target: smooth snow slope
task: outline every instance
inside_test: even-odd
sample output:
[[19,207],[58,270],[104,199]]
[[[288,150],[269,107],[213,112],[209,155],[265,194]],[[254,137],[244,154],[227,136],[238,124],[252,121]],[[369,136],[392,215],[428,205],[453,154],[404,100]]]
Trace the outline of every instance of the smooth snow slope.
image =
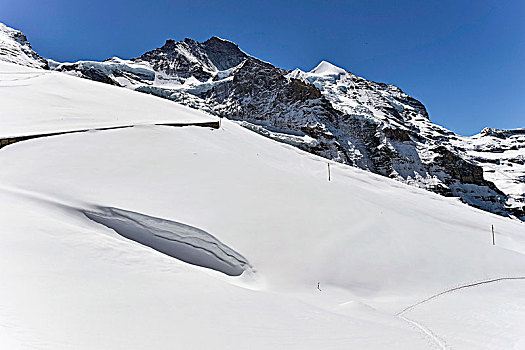
[[74,77],[62,73],[24,67],[6,62],[0,62],[0,137],[18,136],[87,129],[128,125],[162,123],[194,123],[214,121],[218,118],[202,113],[196,114],[191,109],[160,98],[100,83]]
[[[518,327],[525,322],[525,310],[520,306],[519,291],[525,292],[525,281],[504,281],[506,287],[471,287],[444,294],[399,315],[402,310],[445,290],[478,281],[504,277],[525,277],[525,224],[468,207],[453,199],[449,199],[344,165],[331,163],[331,182],[327,178],[327,160],[259,136],[227,120],[219,130],[195,127],[174,128],[155,126],[62,135],[20,142],[0,149],[0,257],[0,270],[3,286],[0,290],[0,344],[10,344],[10,348],[89,349],[246,349],[432,349],[445,347],[464,349],[506,349],[523,344],[525,337]],[[169,230],[168,220],[203,230],[249,261],[252,268],[235,278],[213,270],[188,264],[123,237],[114,231],[89,219],[82,212],[103,211],[114,207],[118,213],[132,213],[138,226],[150,219],[158,227]],[[508,322],[492,324],[489,343],[485,334],[491,319]],[[497,246],[492,246],[490,225],[495,225]],[[48,104],[63,100],[59,97],[49,97]],[[201,119],[201,111],[187,111]]]

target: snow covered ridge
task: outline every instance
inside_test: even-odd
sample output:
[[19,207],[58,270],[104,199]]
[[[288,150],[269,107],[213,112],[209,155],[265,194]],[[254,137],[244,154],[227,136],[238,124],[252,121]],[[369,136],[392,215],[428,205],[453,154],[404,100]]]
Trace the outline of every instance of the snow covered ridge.
[[309,72],[284,70],[248,55],[232,42],[214,37],[202,43],[189,39],[181,41],[167,40],[165,45],[130,60],[111,58],[103,62],[52,63],[52,68],[69,74],[166,98],[219,116],[241,121],[243,125],[260,134],[295,146],[312,153],[363,169],[447,196],[454,196],[471,205],[501,215],[525,218],[525,200],[523,187],[525,170],[522,159],[525,152],[525,140],[520,133],[505,133],[498,136],[482,134],[472,137],[463,137],[431,122],[424,105],[395,86],[366,80],[328,62],[324,61]]
[[0,22],[0,61],[11,62],[30,67],[48,69],[48,63],[33,50],[25,35],[19,31],[11,28]]

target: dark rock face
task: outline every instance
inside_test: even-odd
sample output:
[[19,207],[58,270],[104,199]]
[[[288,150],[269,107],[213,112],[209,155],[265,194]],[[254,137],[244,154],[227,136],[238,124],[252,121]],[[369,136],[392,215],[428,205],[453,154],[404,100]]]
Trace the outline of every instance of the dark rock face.
[[[310,72],[284,70],[245,54],[234,43],[214,37],[202,43],[189,39],[178,42],[167,40],[165,45],[129,61],[113,59],[101,63],[87,62],[58,68],[94,80],[126,87],[176,101],[220,116],[239,121],[245,127],[273,139],[290,144],[312,153],[366,170],[447,196],[457,196],[470,205],[502,215],[513,215],[525,219],[525,195],[517,190],[503,193],[498,184],[508,187],[508,177],[519,185],[519,176],[525,177],[525,131],[506,131],[486,129],[480,134],[470,138],[462,137],[431,122],[423,104],[392,85],[370,81],[325,62]],[[507,170],[491,171],[493,166],[513,168],[515,175],[497,175]],[[505,155],[505,163],[491,155],[498,152]],[[519,156],[508,151],[523,151]]]
[[239,47],[235,44],[225,40],[216,37],[212,37],[203,43],[201,45],[208,58],[215,67],[220,71],[229,69],[229,68],[237,66],[247,58],[247,55],[239,49]]
[[116,81],[106,74],[106,72],[100,69],[93,67],[85,67],[77,63],[78,64],[64,65],[57,69],[57,70],[65,72],[71,71],[72,72],[80,72],[84,78],[112,85],[121,86]]
[[452,179],[458,180],[463,183],[472,184],[482,186],[495,187],[492,183],[488,183],[483,176],[483,169],[480,167],[466,161],[443,146],[439,146],[432,151],[440,155],[434,159],[434,164],[444,168],[446,173],[450,175]]
[[383,129],[384,136],[392,140],[403,142],[406,141],[410,141],[412,140],[410,136],[409,132],[406,131],[401,129],[396,129],[387,128]]
[[491,182],[486,180],[483,175],[483,168],[467,161],[462,158],[455,153],[443,146],[439,146],[432,150],[438,155],[434,160],[434,165],[438,167],[449,176],[445,182],[450,190],[450,194],[461,197],[466,202],[477,207],[483,207],[483,205],[472,199],[466,201],[461,194],[466,191],[458,184],[469,185],[474,185],[482,189],[483,195],[481,196],[471,190],[470,192],[480,199],[491,204],[492,211],[501,215],[505,215],[505,209],[504,205],[506,200],[506,195]]
[[[327,106],[327,101],[316,101],[322,97],[318,89],[297,80],[287,80],[284,75],[286,72],[271,65],[252,58],[250,58],[236,71],[232,80],[215,86],[210,90],[200,95],[207,100],[214,101],[217,105],[217,111],[225,116],[251,121],[269,121],[273,127],[288,131],[292,131],[303,125],[305,111],[303,107],[324,103]],[[218,106],[225,103],[232,105],[223,110]],[[323,116],[328,114],[323,111]]]

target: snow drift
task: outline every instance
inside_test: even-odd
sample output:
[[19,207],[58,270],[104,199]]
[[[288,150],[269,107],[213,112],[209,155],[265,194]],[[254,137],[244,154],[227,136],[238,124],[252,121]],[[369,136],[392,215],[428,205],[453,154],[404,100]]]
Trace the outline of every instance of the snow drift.
[[244,257],[219,241],[209,233],[195,227],[173,221],[153,217],[116,208],[97,208],[97,211],[82,211],[87,217],[94,221],[114,230],[122,236],[152,248],[175,258],[191,264],[209,268],[219,271],[231,276],[240,276],[245,269],[249,268],[249,264]]

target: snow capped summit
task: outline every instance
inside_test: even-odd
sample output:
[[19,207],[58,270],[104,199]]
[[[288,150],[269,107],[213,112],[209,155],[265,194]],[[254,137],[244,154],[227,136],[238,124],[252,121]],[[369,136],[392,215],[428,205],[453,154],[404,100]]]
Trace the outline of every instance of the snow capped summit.
[[351,74],[345,70],[332,64],[328,62],[323,60],[314,68],[310,72],[305,72],[298,68],[297,68],[290,72],[287,76],[291,78],[302,80],[306,80],[309,78],[316,79],[317,77],[330,79],[331,78],[338,79],[341,77]]
[[346,70],[336,66],[333,64],[323,60],[313,69],[309,72],[310,74],[325,75],[336,75],[343,74],[347,73]]
[[33,50],[25,35],[20,31],[11,28],[0,22],[0,61],[15,63],[21,65],[30,67],[48,69],[48,63]]

